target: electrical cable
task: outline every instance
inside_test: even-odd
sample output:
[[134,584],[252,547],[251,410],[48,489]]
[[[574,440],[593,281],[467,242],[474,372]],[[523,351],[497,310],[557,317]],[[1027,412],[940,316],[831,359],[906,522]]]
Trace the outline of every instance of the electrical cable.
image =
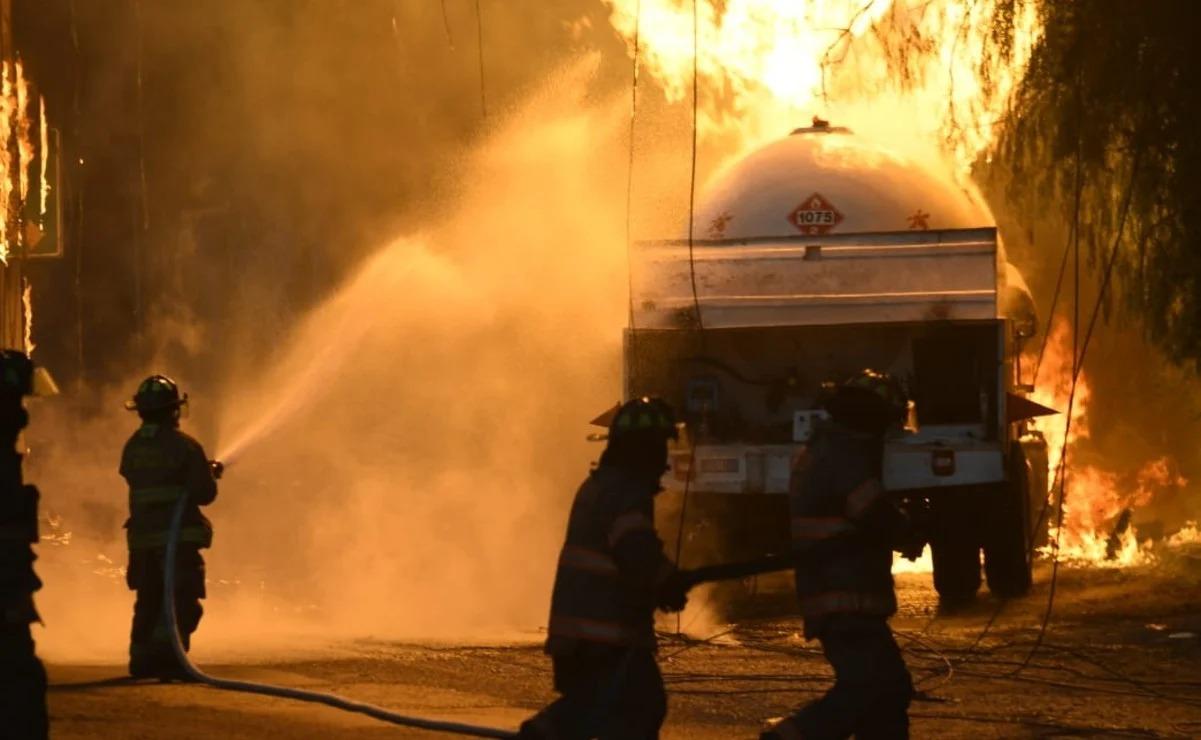
[[[1056,540],[1053,548],[1052,572],[1047,604],[1035,643],[1021,665],[1013,671],[1015,675],[1027,667],[1041,646],[1047,632],[1054,605],[1060,560],[1060,550],[1066,490],[1067,469],[1067,442],[1072,423],[1072,412],[1079,380],[1096,323],[1110,284],[1119,248],[1123,237],[1143,152],[1140,146],[1134,153],[1129,179],[1120,212],[1117,231],[1114,237],[1099,290],[1083,340],[1078,347],[1078,353],[1074,353],[1072,380],[1069,395],[1065,427],[1063,452],[1060,462]],[[1073,326],[1074,346],[1078,327]]]
[[[692,0],[692,21],[693,31],[691,148],[688,211],[688,249],[690,280],[695,313],[695,318],[702,354],[705,347],[704,323],[699,302],[694,254],[695,238],[695,200],[697,163],[698,83],[698,54],[699,50],[698,17],[698,0]],[[690,447],[688,469],[682,498],[675,549],[675,565],[680,566],[684,531],[691,481],[694,475],[696,442],[696,435],[689,434]],[[681,615],[677,613],[677,634],[681,633]]]
[[[1082,169],[1081,136],[1078,127],[1075,152],[1073,188],[1074,192],[1072,225],[1068,238],[1065,242],[1046,323],[1031,380],[1032,385],[1037,385],[1038,379],[1049,342],[1066,272],[1068,258],[1075,245],[1077,273],[1079,269],[1078,259],[1079,229],[1083,182]],[[1044,496],[1042,506],[1037,516],[1030,521],[1030,530],[1027,539],[1028,557],[1032,557],[1035,546],[1034,539],[1041,527],[1050,507],[1052,496]],[[1006,602],[1002,599],[974,642],[973,647],[979,644],[989,632],[1003,609]],[[1052,485],[1053,489],[1059,482],[1066,456],[1067,440],[1066,433],[1061,446],[1060,459]],[[1075,301],[1079,302],[1079,283],[1078,274],[1075,279]],[[1077,86],[1077,104],[1078,122],[1081,109],[1079,98],[1079,80]],[[936,620],[936,615],[930,621],[930,625]],[[1075,364],[1075,349],[1072,357]]]
[[638,387],[635,378],[641,362],[637,350],[637,330],[635,314],[634,295],[632,224],[632,195],[634,174],[638,79],[640,43],[641,0],[637,1],[635,8],[635,21],[632,50],[630,122],[629,128],[625,214],[625,229],[627,260],[627,282],[628,296],[629,352],[630,361],[627,365],[630,376],[627,383],[630,387]]
[[487,115],[483,38],[483,28],[482,13],[480,4],[480,0],[476,0],[475,6],[477,25],[477,49],[479,72],[480,97],[481,113],[482,117],[486,119]]
[[441,12],[444,29],[448,45],[453,50],[454,48],[454,43],[446,5],[446,0],[441,0]]
[[692,0],[692,38],[693,44],[692,67],[692,102],[690,173],[688,212],[688,245],[690,280],[694,304],[696,325],[700,333],[702,350],[704,346],[704,323],[699,302],[699,295],[697,287],[694,251],[695,243],[695,200],[697,165],[698,113],[698,93],[699,89],[698,66],[699,44],[698,21],[698,4],[700,0]]
[[[1073,216],[1069,237],[1065,243],[1048,316],[1031,382],[1036,384],[1049,341],[1066,271],[1069,252],[1075,253],[1073,348],[1073,375],[1064,438],[1061,445],[1060,458],[1052,483],[1052,489],[1059,488],[1059,511],[1057,515],[1056,539],[1053,549],[1052,583],[1048,602],[1053,602],[1055,585],[1058,573],[1058,560],[1062,523],[1063,494],[1065,486],[1068,434],[1073,401],[1077,382],[1078,364],[1082,364],[1084,351],[1080,351],[1080,363],[1077,362],[1076,335],[1078,328],[1079,282],[1079,234],[1083,184],[1081,142],[1079,129],[1077,135],[1074,161],[1073,198]],[[1053,496],[1046,496],[1039,513],[1030,523],[1031,528],[1027,539],[1028,555],[1032,555],[1035,546],[1034,539],[1048,512]],[[991,629],[1005,604],[1002,600],[972,645],[978,645]],[[1102,297],[1108,283],[1108,277],[1101,293]],[[1078,115],[1082,107],[1077,99]],[[1076,90],[1079,96],[1079,83]]]
[[[1123,680],[1098,677],[1069,666],[1037,664],[1033,667],[1043,670],[1054,670],[1068,673],[1093,684],[1071,683],[1041,676],[1022,676],[1011,673],[997,673],[977,670],[973,671],[958,669],[961,675],[984,679],[1054,687],[1101,694],[1158,700],[1182,706],[1194,707],[1201,706],[1201,699],[1185,696],[1167,694],[1125,681],[1139,690],[1133,691],[1116,688],[1111,684]],[[925,642],[914,639],[912,633],[898,632],[899,636],[918,645],[925,653],[920,652],[913,645],[907,645],[902,650],[914,659],[927,660],[959,667],[945,654],[960,651],[973,651],[972,647],[965,648],[935,647]],[[819,657],[815,650],[772,645],[752,640],[739,640],[739,646],[759,651],[815,658]],[[1025,643],[1007,643],[982,652],[991,652],[998,649],[1023,647]],[[991,664],[1004,665],[1014,665],[1019,661],[986,661]],[[798,680],[806,681],[811,680],[811,676],[799,675]],[[680,673],[671,675],[678,677],[698,674]],[[730,680],[740,678],[735,673]],[[1096,683],[1109,684],[1097,687]]]
[[[681,508],[677,527],[674,562],[677,569],[681,567],[683,536],[686,521],[687,507],[695,466],[696,438],[694,434],[688,433],[689,448],[688,463],[681,500]],[[682,612],[676,612],[676,636],[682,635]]]
[[1047,320],[1032,376],[1032,384],[1036,385],[1050,337],[1057,306],[1060,296],[1069,255],[1071,251],[1072,238],[1070,234],[1065,244],[1061,260]]
[[1079,282],[1078,278],[1079,266],[1078,262],[1079,228],[1083,186],[1082,171],[1082,138],[1081,129],[1083,113],[1083,107],[1081,99],[1081,82],[1078,75],[1075,88],[1076,95],[1077,131],[1074,154],[1073,203],[1073,216],[1070,234],[1065,245],[1048,318],[1034,372],[1032,382],[1036,384],[1039,372],[1050,337],[1051,329],[1066,270],[1067,259],[1073,245],[1075,245],[1077,275],[1075,279],[1076,297],[1078,302]]
[[348,699],[334,694],[304,690],[261,683],[214,677],[201,671],[190,659],[183,646],[178,627],[175,600],[175,566],[180,530],[187,501],[186,496],[180,498],[173,509],[163,566],[164,575],[163,614],[171,645],[180,666],[191,679],[221,689],[323,704],[333,708],[365,715],[384,722],[402,726],[475,737],[494,738],[515,738],[518,734],[508,730],[407,716],[373,705]]

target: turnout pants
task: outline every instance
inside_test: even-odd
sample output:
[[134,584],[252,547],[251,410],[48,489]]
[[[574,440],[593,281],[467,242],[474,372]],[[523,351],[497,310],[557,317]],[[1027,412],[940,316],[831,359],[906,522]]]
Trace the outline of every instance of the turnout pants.
[[[163,587],[163,549],[131,551],[126,583],[136,592],[130,642],[130,672],[134,677],[179,675],[180,668],[171,646],[169,629],[164,620]],[[204,561],[197,548],[180,545],[177,553],[175,593],[175,602],[177,621],[184,649],[190,649],[190,637],[197,628],[203,612],[200,601],[205,595],[205,576]]]
[[835,672],[835,684],[823,697],[806,705],[764,736],[770,738],[817,740],[839,740],[853,736],[859,740],[891,740],[909,738],[908,708],[913,692],[910,675],[885,618],[859,615],[839,615],[831,617],[818,636],[825,655]]
[[624,648],[586,644],[573,654],[552,656],[555,688],[562,696],[522,725],[519,738],[554,740],[587,740],[594,737],[603,740],[657,740],[667,710],[665,689],[653,650],[649,648]]
[[29,623],[0,623],[0,736],[33,740],[48,738],[48,726],[46,696],[46,675],[43,665],[36,656]]

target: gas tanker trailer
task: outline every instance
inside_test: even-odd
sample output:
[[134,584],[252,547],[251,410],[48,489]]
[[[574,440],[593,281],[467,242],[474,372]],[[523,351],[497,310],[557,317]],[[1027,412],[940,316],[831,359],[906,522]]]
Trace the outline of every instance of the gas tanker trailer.
[[870,367],[899,379],[911,398],[908,423],[887,440],[881,467],[886,490],[922,510],[932,555],[935,587],[945,603],[970,599],[980,587],[982,567],[992,593],[1005,597],[1021,595],[1030,587],[1032,543],[1047,495],[1047,444],[1028,422],[1048,410],[1028,400],[1030,370],[1022,365],[1022,346],[1038,330],[1033,301],[1019,273],[1006,261],[992,214],[971,194],[917,164],[867,143],[846,129],[818,121],[746,156],[717,175],[696,204],[693,238],[635,243],[631,260],[631,322],[623,341],[625,397],[658,394],[675,404],[688,430],[671,452],[664,493],[664,529],[675,528],[685,499],[686,560],[743,559],[788,549],[787,490],[792,459],[826,416],[819,406],[823,385]]

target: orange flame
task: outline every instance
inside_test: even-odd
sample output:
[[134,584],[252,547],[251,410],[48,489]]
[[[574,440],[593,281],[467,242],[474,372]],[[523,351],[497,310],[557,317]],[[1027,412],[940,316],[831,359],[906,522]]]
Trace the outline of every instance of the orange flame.
[[[909,147],[915,135],[924,137],[929,148],[945,147],[961,171],[989,148],[1042,30],[1033,0],[1020,0],[1015,6],[1012,53],[1005,57],[996,47],[990,22],[998,0],[941,0],[913,5],[887,0],[696,0],[696,70],[701,90],[698,128],[704,133],[739,133],[744,148],[781,135],[818,112],[889,144]],[[693,61],[693,5],[679,0],[609,0],[611,25],[631,46],[637,28],[641,63],[660,84],[670,101],[686,100],[691,93]]]
[[13,91],[12,73],[8,61],[0,65],[0,142],[4,142],[0,147],[0,214],[4,214],[0,219],[0,263],[7,265],[10,251],[10,240],[8,231],[8,206],[12,192],[11,159],[7,144],[12,136],[12,117],[16,106]]
[[18,169],[19,192],[22,204],[26,201],[30,185],[29,168],[35,157],[35,151],[31,136],[31,122],[28,116],[29,100],[29,90],[22,62],[18,59],[15,65],[15,119],[19,160]]
[[46,102],[44,96],[39,96],[39,121],[40,143],[39,151],[40,157],[40,194],[39,215],[44,224],[48,206],[48,201],[51,188],[49,181],[49,129],[46,111]]
[[[1135,527],[1129,520],[1133,513],[1150,503],[1158,493],[1187,485],[1171,458],[1163,457],[1147,461],[1133,476],[1079,462],[1081,443],[1089,437],[1089,408],[1092,397],[1086,374],[1081,371],[1072,408],[1071,428],[1065,440],[1065,421],[1062,416],[1045,417],[1034,422],[1048,442],[1051,469],[1050,484],[1051,519],[1054,526],[1059,484],[1057,474],[1065,449],[1067,453],[1062,532],[1051,526],[1051,543],[1042,549],[1043,553],[1050,554],[1058,537],[1060,560],[1070,563],[1116,567],[1150,563],[1156,558],[1149,544],[1140,541]],[[1070,327],[1067,321],[1058,321],[1052,330],[1039,374],[1041,385],[1032,397],[1036,402],[1066,411],[1071,390],[1072,360],[1073,353]]]
[[923,550],[921,554],[915,561],[909,561],[898,554],[894,554],[891,571],[894,575],[899,574],[913,573],[922,574],[933,572],[933,567],[932,554],[928,544]]
[[32,340],[33,321],[32,285],[27,278],[24,278],[24,288],[22,297],[23,305],[24,333],[23,337],[25,353],[31,356],[36,346]]

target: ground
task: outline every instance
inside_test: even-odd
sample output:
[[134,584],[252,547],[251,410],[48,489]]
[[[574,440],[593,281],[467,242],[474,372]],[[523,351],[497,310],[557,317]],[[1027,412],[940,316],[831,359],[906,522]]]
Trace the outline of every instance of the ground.
[[[892,622],[921,693],[912,708],[914,738],[1115,737],[1196,737],[1201,729],[1201,558],[1181,556],[1155,567],[1126,570],[1060,569],[1048,630],[1040,631],[1050,595],[1048,566],[1040,566],[1036,588],[1027,598],[1002,604],[983,594],[977,604],[956,615],[938,615],[928,575],[910,574],[897,577],[902,610]],[[211,674],[333,692],[403,713],[510,728],[552,697],[548,664],[532,634],[529,640],[489,645],[418,644],[365,640],[306,648],[301,656],[284,660],[276,653],[213,664],[204,661],[202,628],[196,657]],[[324,707],[191,685],[121,682],[123,665],[50,665],[50,703],[54,738],[232,738],[437,737]],[[766,584],[767,595],[725,629],[729,632],[707,641],[664,636],[660,657],[670,694],[670,714],[663,735],[668,738],[755,738],[762,719],[778,715],[824,690],[830,678],[818,650],[798,638],[799,626],[781,584]]]

